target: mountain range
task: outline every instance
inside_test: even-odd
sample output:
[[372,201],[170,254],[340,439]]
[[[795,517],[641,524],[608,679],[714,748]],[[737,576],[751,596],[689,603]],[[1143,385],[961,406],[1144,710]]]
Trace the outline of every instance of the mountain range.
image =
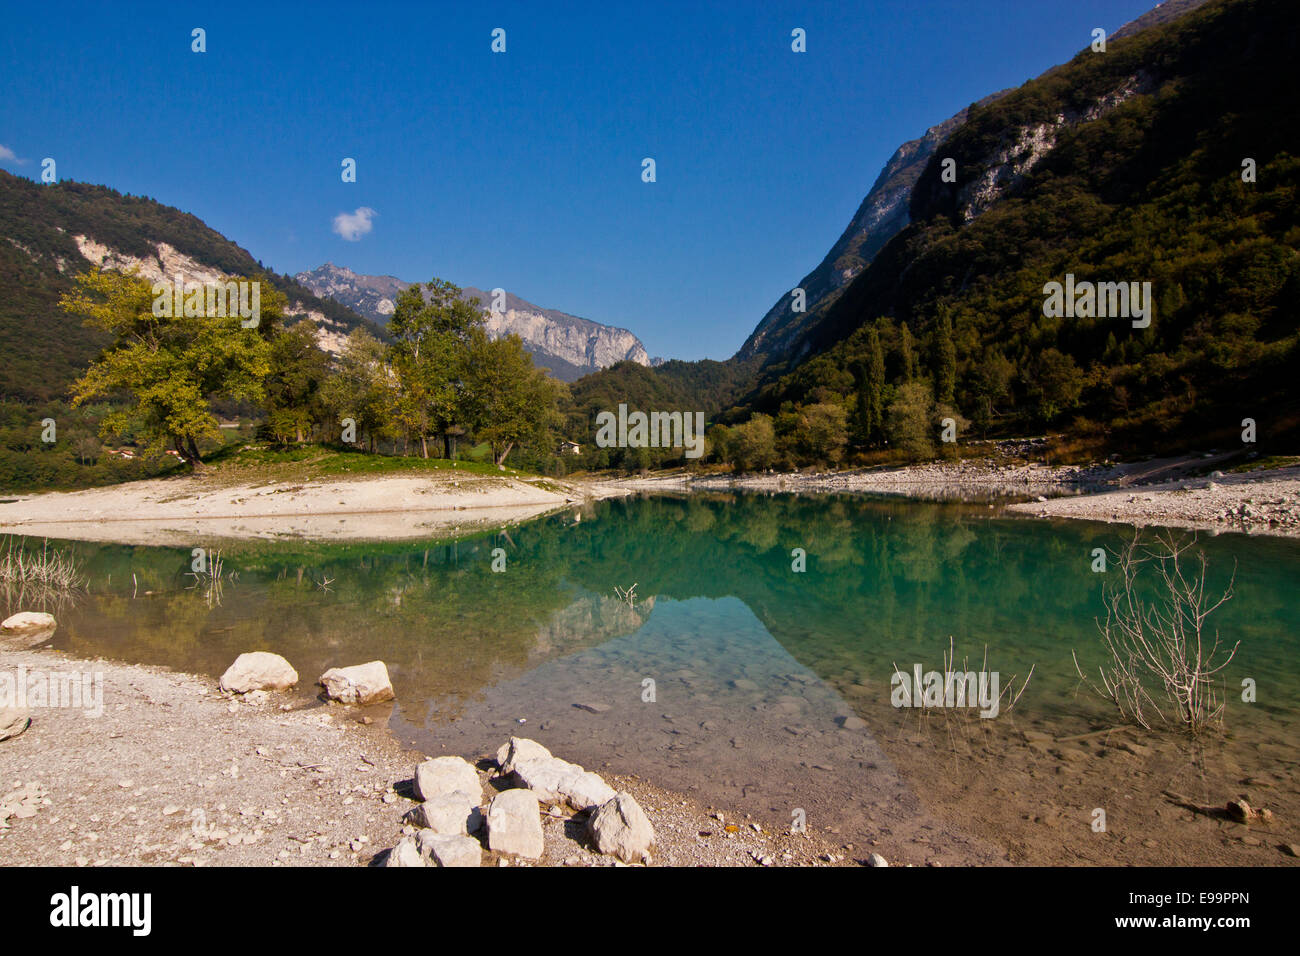
[[[570,381],[622,361],[630,361],[640,365],[652,364],[644,346],[637,337],[625,329],[605,325],[556,310],[539,307],[506,291],[499,310],[493,311],[493,294],[474,287],[462,287],[463,298],[478,300],[485,313],[485,326],[492,337],[510,334],[519,335],[537,366],[549,369],[557,379]],[[294,278],[321,297],[328,297],[383,327],[393,312],[398,294],[413,284],[389,275],[376,276],[356,273],[346,268],[327,263],[313,270],[299,273]]]

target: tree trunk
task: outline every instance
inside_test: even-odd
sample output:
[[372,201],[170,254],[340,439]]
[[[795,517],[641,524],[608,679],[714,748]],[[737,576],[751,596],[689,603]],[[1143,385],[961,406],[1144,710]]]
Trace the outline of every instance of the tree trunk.
[[186,441],[187,451],[190,457],[194,471],[198,472],[204,470],[206,466],[203,464],[193,436],[187,436]]
[[506,459],[513,447],[514,442],[508,442],[505,446],[496,462],[499,466],[503,466]]
[[422,456],[424,459],[428,459],[427,437],[422,434],[420,440],[421,444]]

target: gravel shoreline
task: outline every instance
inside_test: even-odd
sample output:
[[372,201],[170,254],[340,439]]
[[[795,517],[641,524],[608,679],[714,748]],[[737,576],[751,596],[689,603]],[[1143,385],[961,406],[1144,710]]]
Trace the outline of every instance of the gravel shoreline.
[[1226,454],[1125,464],[1097,464],[1085,466],[1052,466],[1034,463],[1000,463],[994,459],[928,463],[898,468],[847,472],[766,474],[738,476],[696,476],[683,472],[620,480],[611,484],[636,492],[746,491],[770,493],[870,493],[929,500],[1003,500],[1004,510],[1011,514],[1205,530],[1215,533],[1234,532],[1300,537],[1300,466],[1239,472],[1205,471],[1232,458]]
[[1006,511],[1046,518],[1068,518],[1129,524],[1134,526],[1157,525],[1209,531],[1300,537],[1300,467],[1229,474],[1142,486],[1131,490],[1114,490],[1077,497],[1011,504]]
[[[30,727],[0,744],[0,859],[7,865],[102,866],[332,866],[383,865],[389,849],[412,829],[403,817],[418,804],[412,785],[415,765],[429,755],[405,749],[386,727],[392,704],[359,708],[294,701],[280,694],[226,695],[211,678],[139,665],[72,659],[50,650],[0,651],[0,671],[101,673],[103,714],[93,719],[76,708],[32,708]],[[633,794],[657,832],[652,866],[851,865],[853,854],[810,826],[807,835],[769,832],[737,813],[711,808],[632,776],[608,774],[611,787]],[[585,813],[542,809],[545,854],[537,861],[484,851],[481,865],[612,866],[615,858],[596,853],[585,834]],[[464,754],[479,769],[485,801],[496,792],[490,754]]]

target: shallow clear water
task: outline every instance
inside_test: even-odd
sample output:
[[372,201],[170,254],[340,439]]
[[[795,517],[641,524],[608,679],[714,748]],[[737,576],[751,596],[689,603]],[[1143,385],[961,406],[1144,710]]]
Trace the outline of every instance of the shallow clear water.
[[[303,695],[327,667],[383,659],[390,670],[398,697],[388,725],[430,753],[493,749],[512,732],[537,736],[569,759],[646,776],[663,785],[716,798],[751,795],[774,813],[799,802],[800,777],[856,765],[899,781],[879,742],[906,733],[906,714],[889,708],[893,669],[941,669],[950,638],[972,669],[998,671],[1003,682],[1035,672],[1010,719],[1069,734],[1118,721],[1079,685],[1070,652],[1086,664],[1101,662],[1096,624],[1104,575],[1091,571],[1093,548],[1119,546],[1129,532],[1117,526],[1000,517],[985,505],[931,504],[851,497],[717,495],[610,501],[460,542],[313,545],[300,543],[226,544],[221,594],[194,585],[189,549],[73,544],[89,580],[89,593],[56,610],[60,625],[52,645],[80,657],[98,655],[219,676],[240,651],[279,651],[300,671]],[[1300,542],[1260,537],[1201,535],[1213,589],[1236,573],[1234,597],[1211,619],[1226,644],[1242,643],[1225,675],[1228,723],[1240,737],[1258,733],[1292,748],[1300,715],[1300,601]],[[1242,677],[1258,682],[1258,702],[1240,701]],[[794,548],[807,551],[806,572],[792,571]],[[868,733],[842,729],[853,715],[867,719]],[[504,549],[506,571],[492,571],[495,548]],[[633,606],[615,594],[636,584]]]

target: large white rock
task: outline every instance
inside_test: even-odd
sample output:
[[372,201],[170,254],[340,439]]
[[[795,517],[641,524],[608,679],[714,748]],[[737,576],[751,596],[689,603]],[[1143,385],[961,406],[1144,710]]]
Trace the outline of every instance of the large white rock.
[[616,796],[601,806],[590,818],[588,826],[593,841],[601,853],[613,855],[627,863],[643,862],[648,863],[650,859],[650,850],[655,840],[654,830],[647,816],[631,794],[626,792],[619,792]]
[[2,706],[0,710],[0,742],[15,737],[25,731],[30,724],[30,715],[26,708],[22,708],[15,706]]
[[29,643],[37,643],[51,635],[56,627],[56,620],[52,615],[42,612],[19,612],[0,622],[0,637],[9,638],[20,638]]
[[403,838],[396,846],[391,849],[385,861],[385,867],[422,867],[427,865],[418,847],[415,839],[409,836]]
[[527,789],[512,789],[499,792],[489,804],[486,820],[488,835],[488,846],[490,850],[536,859],[541,857],[544,850],[544,840],[537,796]]
[[395,697],[385,664],[381,661],[372,661],[365,664],[329,669],[319,678],[318,683],[323,686],[328,697],[345,704],[367,704],[390,700]]
[[459,791],[445,794],[436,794],[415,807],[410,814],[411,823],[440,835],[466,835],[479,829],[482,824],[482,815],[477,805],[478,797]]
[[551,758],[552,754],[547,748],[535,741],[525,738],[511,737],[509,741],[498,749],[496,756],[498,767],[502,775],[508,775],[514,771],[515,765],[518,761],[528,759]]
[[269,652],[258,651],[240,654],[222,676],[219,683],[221,690],[241,694],[259,690],[285,690],[296,685],[299,678],[297,672],[283,656]]
[[421,855],[438,867],[477,867],[481,866],[482,848],[478,841],[468,836],[434,834],[431,830],[419,831],[416,838]]
[[535,792],[539,799],[551,803],[564,803],[579,811],[603,804],[615,796],[613,789],[597,774],[584,770],[581,766],[553,757],[539,757],[528,759],[517,759],[514,764],[514,776],[527,788]]
[[435,796],[459,792],[470,796],[476,806],[483,794],[477,770],[466,760],[458,756],[442,756],[423,761],[416,767],[414,779],[415,790],[420,799],[427,801]]

